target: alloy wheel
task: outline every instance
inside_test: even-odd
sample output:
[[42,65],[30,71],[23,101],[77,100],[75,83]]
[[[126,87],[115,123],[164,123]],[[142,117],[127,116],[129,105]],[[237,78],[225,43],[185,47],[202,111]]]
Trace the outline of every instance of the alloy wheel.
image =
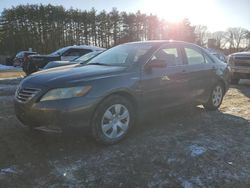
[[219,106],[222,100],[223,96],[223,88],[222,90],[221,85],[220,87],[219,85],[215,87],[212,94],[212,99],[213,105],[217,107],[218,106]]

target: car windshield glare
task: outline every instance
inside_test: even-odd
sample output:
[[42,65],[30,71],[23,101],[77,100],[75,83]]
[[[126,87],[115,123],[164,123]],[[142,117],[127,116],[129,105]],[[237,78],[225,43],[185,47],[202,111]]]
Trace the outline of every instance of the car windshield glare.
[[102,52],[91,52],[89,53],[88,53],[80,57],[75,59],[74,61],[81,62],[85,62],[89,60],[100,53]]
[[140,58],[148,52],[152,47],[152,45],[148,44],[139,44],[133,43],[135,44],[125,44],[114,47],[104,52],[91,60],[87,63],[88,65],[95,64],[101,65],[120,66],[127,66],[131,64],[135,63],[140,60]]

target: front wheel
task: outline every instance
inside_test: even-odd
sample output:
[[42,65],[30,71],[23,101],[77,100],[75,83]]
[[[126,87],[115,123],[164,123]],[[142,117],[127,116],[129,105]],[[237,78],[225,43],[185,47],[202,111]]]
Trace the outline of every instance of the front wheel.
[[224,93],[224,88],[221,83],[217,83],[213,88],[208,101],[207,103],[203,104],[204,108],[210,110],[217,110],[220,106],[222,102],[224,95],[225,91]]
[[109,97],[102,102],[98,107],[94,115],[91,128],[92,128],[92,133],[97,142],[104,144],[114,144],[120,141],[125,138],[130,128],[131,128],[135,121],[135,111],[133,106],[131,102],[125,98],[118,95],[114,95]]

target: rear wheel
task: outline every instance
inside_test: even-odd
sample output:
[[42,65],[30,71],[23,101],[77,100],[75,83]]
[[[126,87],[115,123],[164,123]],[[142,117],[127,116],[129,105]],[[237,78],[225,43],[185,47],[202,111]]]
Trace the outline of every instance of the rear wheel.
[[204,107],[209,110],[215,110],[219,108],[222,102],[224,95],[224,89],[223,85],[219,82],[220,83],[215,84],[215,86],[214,86],[210,95],[210,97],[207,103],[203,104]]
[[114,96],[109,97],[99,105],[94,115],[92,125],[92,133],[95,139],[99,142],[105,144],[114,144],[120,141],[125,138],[130,128],[131,128],[135,121],[135,111],[130,101],[125,98],[118,95],[114,95]]

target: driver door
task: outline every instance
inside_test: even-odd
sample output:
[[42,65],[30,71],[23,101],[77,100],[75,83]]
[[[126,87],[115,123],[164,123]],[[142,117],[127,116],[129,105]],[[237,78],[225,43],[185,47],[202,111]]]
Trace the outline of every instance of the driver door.
[[[167,45],[163,47],[156,51],[149,62],[145,65],[143,70],[142,75],[141,85],[143,93],[143,101],[144,109],[154,109],[165,108],[183,103],[185,100],[185,95],[187,88],[185,74],[183,74],[185,68],[181,51],[178,45],[171,44],[173,45]],[[153,60],[157,59],[161,61],[165,61],[166,65],[165,67],[159,67],[152,65],[150,69],[148,70],[145,69],[148,63],[153,62]]]

